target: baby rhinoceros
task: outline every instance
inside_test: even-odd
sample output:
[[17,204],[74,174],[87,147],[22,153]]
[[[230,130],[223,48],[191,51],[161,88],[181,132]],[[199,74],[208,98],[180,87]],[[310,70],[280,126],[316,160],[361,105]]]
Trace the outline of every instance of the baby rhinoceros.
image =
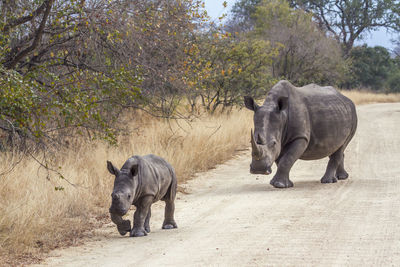
[[[120,234],[123,235],[130,231],[130,236],[137,237],[147,235],[150,231],[150,227],[149,223],[151,215],[151,204],[159,200],[163,200],[166,204],[165,209],[165,217],[162,228],[167,229],[178,228],[174,218],[174,202],[176,194],[177,184],[176,176],[173,167],[166,161],[162,158],[151,154],[143,156],[133,156],[126,161],[119,171],[111,162],[107,161],[107,168],[111,174],[115,175],[114,187],[112,195],[112,203],[109,211],[111,216],[111,220],[115,223]],[[121,217],[127,213],[132,204],[136,207],[133,219],[133,226],[132,230],[130,220],[123,220]]]

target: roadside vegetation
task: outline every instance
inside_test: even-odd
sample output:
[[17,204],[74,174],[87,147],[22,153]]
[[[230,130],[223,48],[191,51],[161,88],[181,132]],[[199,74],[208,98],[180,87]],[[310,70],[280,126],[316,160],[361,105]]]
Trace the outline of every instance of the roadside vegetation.
[[367,90],[348,90],[340,92],[343,94],[352,100],[356,105],[360,105],[378,103],[391,103],[400,102],[400,93],[392,93],[380,94]]
[[[69,149],[54,155],[53,162],[57,164],[57,169],[66,179],[53,175],[32,158],[25,158],[11,171],[7,170],[13,165],[6,163],[15,160],[13,152],[0,154],[1,165],[0,172],[7,172],[0,181],[1,204],[0,209],[0,252],[11,257],[21,255],[28,261],[51,249],[72,244],[78,241],[84,232],[100,226],[103,222],[109,222],[108,211],[114,178],[106,170],[106,160],[111,160],[119,168],[131,156],[135,154],[142,155],[150,153],[162,156],[175,167],[179,183],[183,183],[195,173],[207,170],[229,159],[240,150],[248,147],[249,132],[252,122],[250,112],[235,110],[229,114],[205,115],[190,122],[154,118],[142,112],[129,116],[131,133],[118,137],[119,147],[111,146],[103,142],[87,142],[78,139]],[[132,129],[138,124],[145,125],[137,129]],[[10,264],[16,259],[9,258]]]
[[384,0],[344,1],[340,7],[331,1],[238,0],[225,20],[211,21],[204,10],[203,0],[146,1],[108,0],[62,0],[6,1],[0,1],[0,179],[0,257],[8,258],[8,263],[32,259],[53,248],[74,243],[86,232],[106,221],[112,180],[105,167],[107,158],[120,167],[130,155],[153,153],[166,158],[176,169],[180,184],[197,172],[206,170],[228,159],[238,151],[248,146],[252,114],[241,109],[243,96],[248,95],[261,100],[275,82],[284,78],[299,86],[312,82],[337,87],[357,104],[400,101],[400,40],[394,52],[382,47],[355,46],[355,42],[370,31],[382,27],[394,32],[399,32],[399,4]]

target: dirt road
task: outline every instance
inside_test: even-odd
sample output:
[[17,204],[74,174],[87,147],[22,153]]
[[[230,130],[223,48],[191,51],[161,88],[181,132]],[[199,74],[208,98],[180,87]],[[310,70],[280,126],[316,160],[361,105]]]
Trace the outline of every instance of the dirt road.
[[358,107],[359,125],[357,133],[347,150],[345,162],[350,179],[333,184],[322,184],[318,181],[324,173],[327,160],[313,161],[298,161],[290,173],[295,188],[280,190],[268,185],[272,176],[249,175],[250,155],[248,151],[214,170],[204,173],[186,185],[189,195],[179,194],[176,206],[176,218],[179,228],[175,230],[161,230],[163,208],[160,204],[152,211],[151,234],[142,238],[121,237],[111,224],[101,230],[99,240],[86,242],[86,245],[53,252],[52,256],[44,264],[55,266],[277,266],[400,266],[400,104],[376,104]]

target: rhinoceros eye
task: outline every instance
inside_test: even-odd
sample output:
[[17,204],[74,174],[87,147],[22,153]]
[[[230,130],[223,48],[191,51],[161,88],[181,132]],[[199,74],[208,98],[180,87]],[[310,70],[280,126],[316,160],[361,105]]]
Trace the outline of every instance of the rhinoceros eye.
[[275,147],[277,143],[274,139],[273,142],[272,140],[269,144],[269,147]]
[[128,199],[132,198],[131,197],[130,193],[129,195],[128,193]]

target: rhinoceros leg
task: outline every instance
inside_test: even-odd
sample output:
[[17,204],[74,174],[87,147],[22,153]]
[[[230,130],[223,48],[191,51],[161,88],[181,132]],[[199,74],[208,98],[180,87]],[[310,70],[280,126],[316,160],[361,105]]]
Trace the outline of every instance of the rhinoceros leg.
[[174,212],[175,208],[174,201],[172,200],[166,200],[165,203],[166,203],[165,210],[165,218],[163,224],[162,229],[170,229],[177,228],[177,225],[174,219]]
[[337,183],[336,170],[339,168],[340,164],[343,164],[343,148],[341,147],[334,153],[330,156],[329,157],[329,161],[324,175],[321,179],[321,183]]
[[147,235],[146,231],[144,227],[145,220],[147,216],[149,210],[154,198],[153,196],[145,196],[140,199],[136,205],[136,210],[134,214],[134,225],[130,233],[131,238],[132,237],[138,237],[145,236]]
[[342,159],[337,168],[336,173],[336,178],[340,180],[342,180],[347,179],[349,175],[344,168],[344,154],[342,158]]
[[150,224],[151,212],[151,208],[150,206],[144,223],[145,232],[146,231],[148,233],[150,233]]
[[307,140],[303,139],[297,139],[290,144],[285,150],[282,155],[279,159],[277,163],[278,167],[277,171],[273,178],[270,182],[270,184],[277,188],[284,188],[293,187],[293,183],[289,178],[289,173],[296,160],[299,159],[306,149],[308,144]]

